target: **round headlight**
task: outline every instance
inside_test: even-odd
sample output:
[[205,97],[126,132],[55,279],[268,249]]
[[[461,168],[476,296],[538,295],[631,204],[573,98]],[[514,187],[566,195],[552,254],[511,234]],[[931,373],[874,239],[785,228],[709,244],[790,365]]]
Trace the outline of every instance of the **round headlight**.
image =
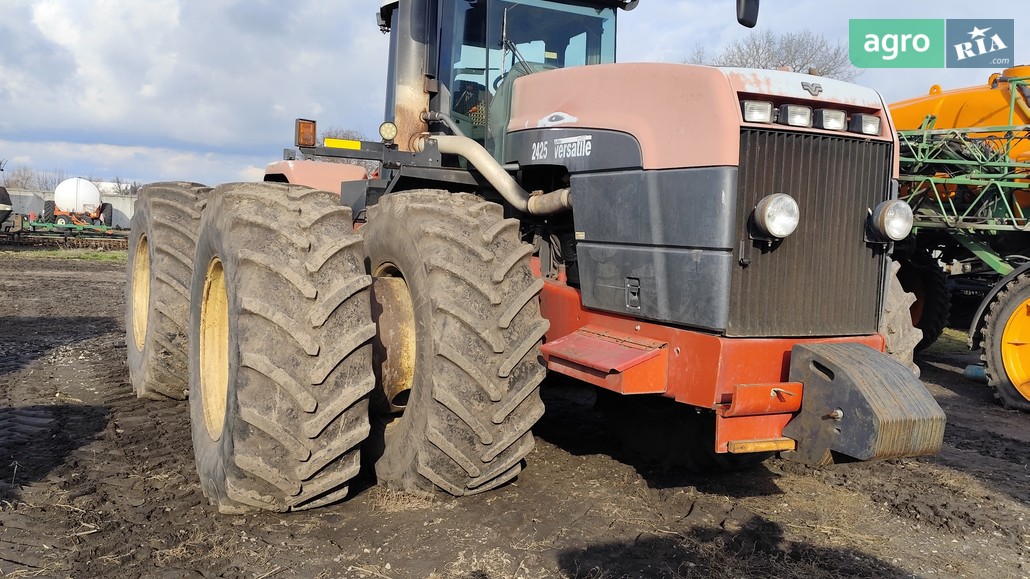
[[786,194],[774,194],[765,197],[759,201],[754,212],[754,222],[763,233],[776,238],[784,238],[792,234],[798,226],[800,218],[800,213],[798,204],[792,197]]
[[385,141],[392,141],[398,136],[398,127],[393,123],[388,121],[381,124],[379,128],[380,137]]
[[883,238],[895,241],[900,241],[906,238],[912,230],[913,224],[913,213],[908,203],[902,200],[890,200],[882,203],[876,208],[871,217],[873,227]]

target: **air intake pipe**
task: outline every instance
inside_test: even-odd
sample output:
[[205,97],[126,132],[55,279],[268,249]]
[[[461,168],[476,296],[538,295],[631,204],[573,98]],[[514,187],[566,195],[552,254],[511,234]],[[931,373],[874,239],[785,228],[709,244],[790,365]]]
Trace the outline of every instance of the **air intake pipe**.
[[532,195],[524,190],[490,154],[483,146],[468,137],[449,135],[431,135],[418,140],[417,149],[421,151],[424,147],[425,140],[433,140],[437,145],[441,153],[457,155],[467,160],[501,195],[507,202],[520,212],[535,215],[548,215],[558,213],[572,208],[571,190],[567,188],[543,194]]

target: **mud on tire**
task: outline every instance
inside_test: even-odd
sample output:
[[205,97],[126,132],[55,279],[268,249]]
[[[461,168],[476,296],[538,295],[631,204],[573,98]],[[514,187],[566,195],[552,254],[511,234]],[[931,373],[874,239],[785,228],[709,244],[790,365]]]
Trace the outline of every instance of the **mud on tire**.
[[539,396],[539,384],[546,374],[538,346],[550,324],[540,316],[537,296],[544,283],[532,275],[529,264],[532,247],[520,241],[518,221],[504,219],[502,208],[472,195],[423,190],[389,195],[369,210],[369,220],[363,231],[373,274],[403,277],[413,302],[415,323],[415,360],[412,386],[403,415],[375,431],[369,442],[378,480],[388,486],[408,491],[443,491],[456,496],[483,492],[515,479],[535,442],[530,430],[545,410]]
[[209,189],[196,183],[159,183],[143,187],[135,204],[128,247],[125,326],[128,364],[131,383],[138,397],[156,399],[185,399],[188,390],[187,369],[187,326],[194,254],[200,215],[197,205]]
[[224,185],[212,191],[202,219],[198,241],[190,317],[190,389],[192,433],[197,467],[205,495],[223,512],[237,513],[260,509],[276,511],[301,510],[335,502],[347,496],[349,482],[360,470],[359,446],[369,433],[367,393],[374,387],[370,343],[375,331],[369,312],[369,277],[365,273],[361,236],[353,233],[350,210],[340,206],[336,195],[303,187],[265,183]]
[[905,291],[898,278],[899,262],[891,260],[889,278],[879,330],[886,340],[885,353],[901,362],[918,377],[921,372],[913,360],[914,350],[922,338],[922,332],[912,324],[911,307],[916,298],[914,294]]

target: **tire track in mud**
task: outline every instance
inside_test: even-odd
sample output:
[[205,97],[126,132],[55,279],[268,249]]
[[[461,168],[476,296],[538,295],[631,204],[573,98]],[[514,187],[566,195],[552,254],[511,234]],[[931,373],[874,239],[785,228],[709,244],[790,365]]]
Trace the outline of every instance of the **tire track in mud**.
[[[113,357],[123,353],[123,336],[112,332],[54,349],[19,372],[4,377],[8,420],[0,412],[0,423],[16,434],[0,439],[0,447],[14,460],[0,468],[6,482],[4,510],[0,532],[0,571],[8,573],[21,567],[35,573],[87,576],[105,568],[114,569],[143,553],[145,557],[166,544],[129,543],[122,534],[129,529],[134,538],[144,537],[155,519],[168,518],[171,510],[202,501],[187,476],[191,465],[187,417],[182,403],[145,403],[135,398],[128,384],[123,360]],[[35,398],[46,403],[20,407],[21,401]],[[26,421],[36,432],[26,439]],[[108,534],[112,540],[100,540]]]
[[[564,405],[553,396],[536,435],[542,439],[516,484],[473,498],[403,507],[404,498],[371,489],[336,507],[289,515],[218,516],[202,496],[193,461],[186,404],[136,400],[128,383],[122,322],[122,269],[85,263],[59,264],[69,275],[36,280],[17,277],[19,264],[0,257],[0,266],[14,273],[0,289],[0,298],[15,313],[0,320],[0,574],[70,577],[196,577],[313,576],[464,577],[775,576],[1030,575],[1026,463],[1030,451],[1018,432],[1030,419],[985,402],[979,385],[967,385],[956,370],[927,371],[930,386],[950,416],[944,451],[935,458],[814,469],[774,459],[750,472],[711,478],[642,471],[621,456],[601,432],[602,419],[587,400]],[[33,259],[26,270],[44,270],[48,264]]]

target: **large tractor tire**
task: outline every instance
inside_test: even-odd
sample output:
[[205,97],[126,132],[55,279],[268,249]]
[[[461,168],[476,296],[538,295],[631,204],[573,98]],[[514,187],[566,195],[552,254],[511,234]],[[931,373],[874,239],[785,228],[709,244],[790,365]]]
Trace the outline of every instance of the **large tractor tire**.
[[715,448],[716,416],[711,410],[695,408],[661,396],[627,396],[599,389],[597,393],[597,406],[605,417],[609,434],[620,443],[624,451],[633,460],[649,465],[692,473],[714,473],[744,470],[757,465],[771,457],[774,453],[752,453],[744,454],[716,453]]
[[1023,274],[1008,283],[993,299],[988,308],[983,328],[982,357],[985,363],[989,385],[994,388],[996,397],[1007,407],[1030,412],[1030,274]]
[[924,251],[915,256],[898,260],[899,265],[898,278],[904,290],[915,295],[915,300],[910,309],[913,324],[923,332],[922,338],[916,346],[914,351],[919,352],[933,344],[940,336],[948,323],[951,310],[953,283],[947,273],[940,268]]
[[44,201],[44,207],[42,217],[42,222],[47,223],[53,223],[55,215],[56,209],[56,205],[54,201]]
[[193,261],[200,216],[198,205],[209,189],[199,184],[171,182],[144,186],[135,204],[128,247],[125,324],[129,378],[138,397],[154,399],[185,399],[188,391],[187,368],[187,327],[190,289],[193,273]]
[[200,224],[191,296],[189,370],[191,426],[197,468],[205,495],[222,513],[305,510],[338,501],[347,496],[350,482],[360,471],[360,446],[369,433],[368,394],[375,386],[371,355],[375,326],[371,319],[369,296],[370,277],[366,275],[361,236],[353,232],[350,209],[340,206],[337,195],[304,187],[268,183],[223,185],[210,193]]
[[916,299],[915,295],[905,291],[898,277],[898,272],[901,267],[899,261],[890,261],[891,269],[879,330],[886,340],[885,353],[901,362],[918,377],[921,372],[913,360],[915,348],[922,338],[922,332],[912,324],[911,307]]
[[535,442],[530,430],[545,411],[538,388],[546,372],[538,347],[550,324],[540,316],[538,297],[544,283],[530,273],[531,246],[520,241],[518,221],[504,219],[502,208],[472,195],[423,190],[389,195],[369,209],[367,225],[362,229],[375,285],[393,288],[377,303],[380,339],[413,345],[402,350],[412,362],[406,371],[402,360],[386,358],[378,361],[380,375],[393,377],[380,385],[388,408],[375,417],[369,447],[378,482],[392,488],[413,492],[444,491],[456,497],[490,490],[516,478]]

